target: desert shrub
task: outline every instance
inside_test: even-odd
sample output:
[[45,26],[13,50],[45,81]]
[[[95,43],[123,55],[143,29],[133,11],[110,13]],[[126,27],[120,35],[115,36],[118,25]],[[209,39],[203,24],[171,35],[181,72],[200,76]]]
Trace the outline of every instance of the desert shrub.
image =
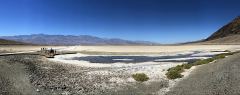
[[172,79],[181,78],[184,76],[180,74],[185,70],[183,69],[189,69],[193,66],[205,64],[207,64],[214,61],[215,60],[224,58],[229,55],[232,55],[236,53],[239,53],[240,51],[235,52],[227,51],[225,52],[229,52],[230,53],[225,53],[216,55],[212,58],[205,59],[194,61],[196,62],[186,64],[178,65],[175,67],[170,68],[166,71],[168,71],[166,74],[167,78]]
[[209,58],[207,59],[199,60],[195,62],[190,64],[186,64],[178,65],[175,67],[169,68],[167,73],[166,74],[167,78],[172,79],[180,78],[184,76],[180,74],[185,70],[183,69],[189,69],[193,66],[198,65],[206,64],[211,62],[215,60],[213,58]]
[[232,52],[230,50],[226,50],[223,52]]
[[172,70],[176,71],[181,72],[179,73],[183,72],[183,65],[178,65],[175,67],[169,68],[168,71],[174,71]]
[[210,58],[202,60],[206,63],[205,64],[212,62],[216,59],[213,58]]
[[193,63],[193,65],[200,65],[209,63],[215,60],[213,59],[215,58],[209,58],[207,59],[199,60]]
[[187,63],[189,64],[183,64],[183,68],[185,69],[189,69],[194,65]]
[[220,54],[215,56],[214,55],[214,59],[221,59],[226,57],[226,55],[224,54]]
[[181,78],[184,76],[182,75],[181,75],[179,71],[173,70],[171,70],[167,72],[166,75],[168,79],[172,79]]
[[212,58],[216,59],[220,59],[224,58],[229,55],[232,55],[238,52],[228,52],[230,53],[225,53],[216,55]]
[[167,70],[169,71],[166,73],[167,78],[170,79],[174,79],[183,77],[184,76],[180,74],[184,71],[185,65],[184,67],[185,64],[181,65],[177,65],[176,67],[173,67]]
[[133,74],[132,76],[136,81],[143,82],[149,80],[149,78],[146,74],[142,73],[135,73],[137,74]]

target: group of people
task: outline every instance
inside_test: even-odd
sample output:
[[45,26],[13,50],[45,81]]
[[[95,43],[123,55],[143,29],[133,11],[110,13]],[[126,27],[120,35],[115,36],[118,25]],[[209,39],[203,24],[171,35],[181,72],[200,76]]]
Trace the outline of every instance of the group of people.
[[46,56],[47,57],[54,57],[56,53],[56,50],[52,49],[53,48],[49,49],[45,48],[41,48],[41,54]]

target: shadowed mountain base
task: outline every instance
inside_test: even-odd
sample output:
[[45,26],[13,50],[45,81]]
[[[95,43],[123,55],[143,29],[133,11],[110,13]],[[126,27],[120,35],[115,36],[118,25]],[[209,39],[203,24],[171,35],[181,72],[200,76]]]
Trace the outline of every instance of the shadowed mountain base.
[[2,39],[0,39],[0,45],[28,45],[25,43],[14,41]]
[[231,35],[233,36],[229,36],[217,39],[204,42],[200,43],[203,44],[211,44],[209,45],[214,44],[224,44],[229,45],[227,44],[232,45],[239,45],[240,43],[240,35]]

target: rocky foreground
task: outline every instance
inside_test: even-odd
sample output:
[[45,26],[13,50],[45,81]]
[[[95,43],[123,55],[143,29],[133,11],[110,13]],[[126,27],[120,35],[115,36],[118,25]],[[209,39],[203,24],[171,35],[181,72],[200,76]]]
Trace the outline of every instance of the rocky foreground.
[[[168,81],[164,80],[156,82],[146,83],[141,83],[135,82],[127,83],[121,82],[125,80],[119,80],[119,78],[124,79],[128,79],[132,76],[128,72],[124,72],[116,70],[111,71],[111,69],[107,68],[95,68],[75,66],[67,64],[53,62],[49,61],[45,58],[37,55],[11,55],[7,56],[0,56],[0,94],[3,95],[50,95],[94,95],[117,95],[115,94],[122,95],[130,95],[128,94],[137,95],[142,95],[151,94],[158,91],[160,89],[168,86]],[[104,72],[109,71],[111,72]],[[104,73],[97,73],[102,72]]]
[[[124,81],[130,81],[124,79],[131,79],[131,74],[124,68],[109,68],[105,67],[99,68],[84,67],[61,63],[49,61],[45,58],[37,55],[16,55],[0,56],[0,95],[151,95],[153,94],[160,95],[164,94],[158,90],[166,88],[169,86],[169,81],[165,80],[156,81],[140,83],[134,81],[126,82]],[[240,54],[236,54],[228,57],[224,59],[219,60],[216,62],[200,66],[195,69],[191,74],[175,85],[175,87],[171,88],[167,95],[240,95],[240,74],[240,58]]]
[[175,87],[171,89],[172,90],[165,95],[240,95],[240,58],[240,54],[236,54],[220,60],[219,60],[216,62],[209,64],[204,65],[199,67],[195,70],[185,79],[179,82]]

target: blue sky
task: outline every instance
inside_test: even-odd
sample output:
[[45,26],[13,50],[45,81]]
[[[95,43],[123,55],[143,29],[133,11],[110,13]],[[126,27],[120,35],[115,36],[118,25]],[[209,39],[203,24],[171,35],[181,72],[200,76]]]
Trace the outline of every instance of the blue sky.
[[0,0],[0,36],[22,35],[43,33],[44,34],[76,35],[90,35],[107,38],[120,38],[130,40],[141,40],[152,41],[162,43],[174,43],[179,42],[192,41],[206,38],[221,27],[229,22],[237,16],[240,15],[240,0]]

